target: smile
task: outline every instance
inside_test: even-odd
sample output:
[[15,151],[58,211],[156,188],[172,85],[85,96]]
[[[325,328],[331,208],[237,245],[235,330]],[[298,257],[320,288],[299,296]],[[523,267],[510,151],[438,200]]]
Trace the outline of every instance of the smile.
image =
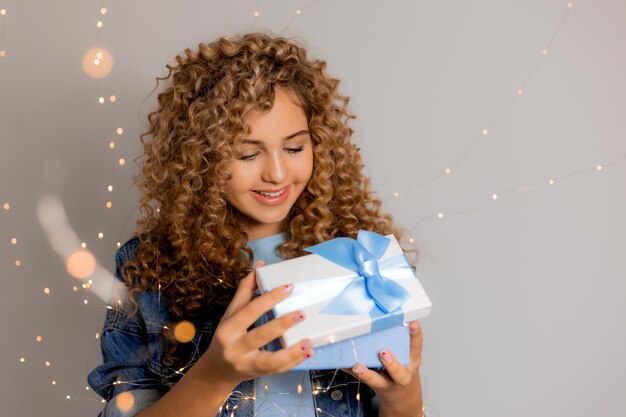
[[277,205],[283,203],[286,199],[288,195],[290,190],[290,185],[282,189],[274,191],[270,191],[252,190],[251,194],[257,201],[263,204],[268,205]]

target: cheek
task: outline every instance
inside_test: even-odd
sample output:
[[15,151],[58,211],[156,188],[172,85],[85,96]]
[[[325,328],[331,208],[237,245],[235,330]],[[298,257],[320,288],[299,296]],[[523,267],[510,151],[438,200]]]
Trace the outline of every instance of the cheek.
[[230,189],[230,192],[248,190],[254,182],[255,176],[251,169],[247,169],[246,167],[242,167],[240,163],[237,163],[232,166],[231,171],[231,177],[227,185],[227,193]]

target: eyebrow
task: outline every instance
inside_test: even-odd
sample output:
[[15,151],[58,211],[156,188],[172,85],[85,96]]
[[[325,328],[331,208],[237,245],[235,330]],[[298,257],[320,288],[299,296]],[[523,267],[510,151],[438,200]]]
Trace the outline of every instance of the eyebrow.
[[[283,139],[283,141],[287,141],[301,135],[307,134],[311,133],[307,130],[301,130],[299,131],[291,134],[287,136]],[[241,144],[258,144],[256,145],[263,143],[263,141],[255,139],[242,139],[240,143]]]

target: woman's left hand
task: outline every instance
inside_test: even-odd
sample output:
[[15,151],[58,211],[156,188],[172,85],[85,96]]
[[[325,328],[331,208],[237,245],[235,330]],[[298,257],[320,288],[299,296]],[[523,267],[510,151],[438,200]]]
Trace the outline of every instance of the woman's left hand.
[[350,373],[365,383],[375,391],[380,402],[379,416],[391,415],[398,416],[422,416],[422,392],[419,371],[423,342],[421,328],[418,321],[414,321],[409,324],[410,334],[410,362],[408,367],[401,365],[391,351],[384,351],[380,353],[381,360],[384,365],[386,372],[378,372],[367,368],[363,365],[358,363],[353,366]]

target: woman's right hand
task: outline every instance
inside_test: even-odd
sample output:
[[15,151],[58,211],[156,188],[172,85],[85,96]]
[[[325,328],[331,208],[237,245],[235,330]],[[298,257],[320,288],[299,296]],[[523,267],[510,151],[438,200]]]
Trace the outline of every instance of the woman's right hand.
[[259,262],[250,274],[242,280],[235,294],[216,329],[209,347],[199,360],[210,371],[211,379],[217,378],[223,382],[235,386],[241,381],[254,378],[259,376],[284,372],[313,355],[311,340],[303,339],[296,345],[273,352],[259,350],[263,346],[282,335],[286,330],[304,319],[304,315],[300,310],[272,320],[258,327],[248,330],[259,318],[292,293],[293,285],[282,286],[253,299],[254,292],[256,288],[256,268],[263,265]]

